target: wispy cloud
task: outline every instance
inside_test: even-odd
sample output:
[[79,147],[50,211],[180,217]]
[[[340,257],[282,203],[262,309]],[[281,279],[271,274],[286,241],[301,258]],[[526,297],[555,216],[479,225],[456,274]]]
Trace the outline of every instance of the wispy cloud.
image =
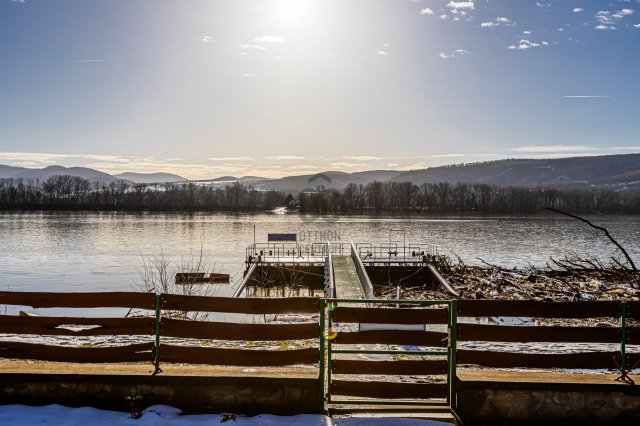
[[265,35],[267,36],[262,36],[256,37],[252,40],[256,43],[282,43],[286,40],[281,36],[277,36]]
[[250,73],[243,73],[242,76],[245,77],[251,78],[256,77],[256,74]]
[[584,9],[580,8],[576,7],[578,8],[574,8],[573,10],[573,13],[580,13],[584,11]]
[[204,42],[215,42],[216,40],[211,36],[210,36],[204,35],[206,36],[202,36],[201,41]]
[[470,52],[464,49],[457,49],[449,53],[441,52],[440,51],[439,57],[442,59],[448,59],[463,56],[469,53]]
[[240,48],[245,49],[264,50],[266,50],[267,49],[263,46],[258,44],[242,44],[241,43]]
[[463,9],[473,10],[475,9],[475,5],[474,1],[451,1],[445,6],[453,10],[465,10]]
[[578,98],[576,99],[585,98],[609,98],[612,96],[604,95],[565,95],[564,98]]
[[549,43],[545,41],[539,42],[533,42],[529,40],[525,39],[521,39],[518,43],[513,45],[509,45],[508,48],[510,50],[525,50],[542,46],[547,46],[550,44]]
[[381,157],[371,156],[343,156],[342,159],[356,161],[374,161],[383,159]]
[[515,26],[515,22],[512,21],[505,17],[498,17],[493,20],[494,21],[482,22],[479,27],[486,28],[490,28],[500,26]]
[[79,59],[75,60],[72,60],[68,62],[75,63],[92,63],[101,62],[105,62],[105,60],[103,59]]
[[251,161],[254,159],[251,157],[211,157],[206,160],[213,161],[227,162],[230,161]]
[[530,146],[525,146],[512,149],[512,151],[516,152],[537,153],[557,153],[578,152],[582,152],[593,151],[597,149],[592,147],[581,145],[570,146],[568,145],[532,145]]
[[386,56],[387,54],[387,52],[383,50],[380,50],[375,53],[378,55]]
[[421,9],[420,12],[421,15],[434,15],[434,14],[433,10],[427,7],[428,8]]
[[633,25],[634,28],[636,28],[640,29],[640,23]]
[[595,15],[596,20],[600,23],[594,27],[599,30],[617,30],[616,24],[621,20],[626,17],[630,16],[634,13],[633,9],[624,8],[614,12],[606,10],[602,10],[598,11]]
[[302,156],[286,155],[282,155],[280,156],[267,156],[263,157],[267,160],[272,161],[286,161],[303,160],[306,158]]

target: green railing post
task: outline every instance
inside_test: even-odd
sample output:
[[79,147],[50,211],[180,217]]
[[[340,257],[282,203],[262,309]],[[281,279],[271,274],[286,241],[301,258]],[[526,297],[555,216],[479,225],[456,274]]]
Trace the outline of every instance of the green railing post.
[[457,300],[451,300],[449,306],[450,311],[449,320],[449,350],[448,363],[449,361],[448,370],[448,390],[447,401],[450,407],[454,408],[455,394],[456,377],[457,357],[456,359],[457,351]]
[[627,332],[626,328],[627,306],[626,302],[622,301],[621,304],[621,315],[620,319],[621,335],[621,345],[620,349],[621,355],[621,372],[623,376],[626,376],[627,369],[626,350]]
[[323,402],[327,394],[325,386],[325,345],[324,341],[325,325],[325,300],[322,298],[320,298],[319,303],[320,324],[319,347],[319,378],[322,388]]
[[[331,403],[331,385],[332,373],[331,369],[332,363],[332,343],[331,339],[330,334],[333,333],[332,326],[332,310],[330,306],[327,310],[327,326],[328,324],[327,333],[327,388],[326,399],[328,403]],[[332,306],[335,306],[335,302],[331,300]]]
[[155,294],[155,352],[154,356],[155,370],[154,375],[160,372],[161,370],[159,366],[160,364],[160,332],[161,310],[161,294]]

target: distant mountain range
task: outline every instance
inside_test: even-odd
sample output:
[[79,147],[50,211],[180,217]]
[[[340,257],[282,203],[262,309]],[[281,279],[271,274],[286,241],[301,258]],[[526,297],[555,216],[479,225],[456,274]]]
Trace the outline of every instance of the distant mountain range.
[[[600,187],[607,186],[640,188],[640,154],[625,154],[602,156],[576,157],[557,159],[509,159],[478,163],[444,166],[408,171],[379,170],[351,173],[329,171],[321,173],[272,179],[250,176],[241,177],[225,176],[199,182],[220,186],[237,181],[249,183],[262,190],[275,190],[295,194],[304,191],[315,191],[319,186],[341,190],[351,183],[365,185],[375,180],[383,182],[411,182],[417,185],[424,183],[455,182],[483,183],[501,186],[541,186],[562,188],[571,187]],[[168,173],[135,173],[129,172],[116,175],[110,175],[90,168],[51,166],[41,169],[34,169],[0,165],[0,178],[20,178],[24,180],[45,180],[51,176],[64,174],[79,176],[92,182],[101,182],[108,183],[119,180],[141,183],[185,182],[189,180],[177,175]]]
[[159,172],[153,173],[144,173],[126,172],[118,174],[112,176],[119,179],[128,180],[137,183],[144,183],[149,184],[149,183],[172,182],[182,182],[187,181],[187,179],[175,174]]

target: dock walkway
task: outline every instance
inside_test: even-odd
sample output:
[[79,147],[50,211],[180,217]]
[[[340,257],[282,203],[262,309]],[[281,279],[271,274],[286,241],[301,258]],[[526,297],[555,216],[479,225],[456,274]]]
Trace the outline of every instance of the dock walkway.
[[332,258],[336,297],[343,299],[365,299],[364,293],[356,269],[355,265],[351,256],[345,255],[334,255]]

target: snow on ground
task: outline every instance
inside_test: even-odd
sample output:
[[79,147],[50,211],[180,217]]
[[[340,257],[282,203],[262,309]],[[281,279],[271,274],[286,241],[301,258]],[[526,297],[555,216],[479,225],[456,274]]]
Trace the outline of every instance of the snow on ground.
[[291,416],[260,415],[252,417],[238,415],[234,417],[217,414],[182,415],[179,409],[167,406],[158,405],[147,408],[139,419],[132,419],[129,413],[104,410],[89,407],[71,408],[58,405],[37,406],[13,405],[0,406],[0,425],[5,426],[41,425],[70,426],[115,425],[148,426],[167,426],[171,425],[188,426],[223,424],[230,426],[252,426],[256,425],[265,426],[293,425],[300,426],[330,426],[334,425],[349,426],[358,426],[371,425],[375,426],[390,425],[406,426],[449,425],[448,423],[417,419],[383,418],[342,418],[332,419],[323,415],[309,414],[303,414]]

